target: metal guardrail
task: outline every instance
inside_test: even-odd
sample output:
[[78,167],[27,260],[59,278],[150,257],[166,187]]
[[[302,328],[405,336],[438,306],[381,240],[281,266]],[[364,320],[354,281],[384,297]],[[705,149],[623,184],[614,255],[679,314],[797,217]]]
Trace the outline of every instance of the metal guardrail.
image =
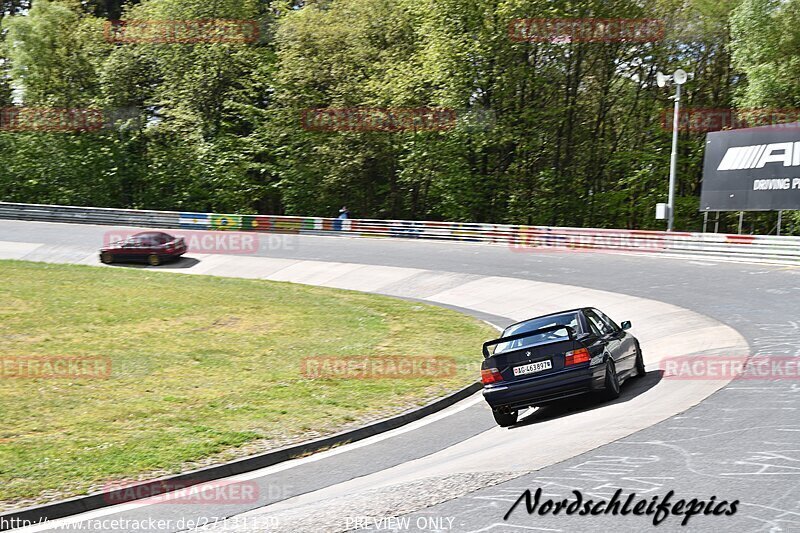
[[178,212],[13,203],[0,202],[0,219],[8,219],[195,230],[229,230],[292,234],[329,235],[376,238],[385,237],[502,244],[519,253],[534,252],[598,250],[608,251],[704,255],[743,259],[800,262],[800,237],[790,237],[605,229],[599,229],[426,221],[356,219],[341,220],[332,218]]
[[148,226],[162,228],[178,228],[180,218],[177,212],[133,210],[129,209],[93,208],[53,205],[10,203],[0,202],[0,218],[8,219],[110,225]]

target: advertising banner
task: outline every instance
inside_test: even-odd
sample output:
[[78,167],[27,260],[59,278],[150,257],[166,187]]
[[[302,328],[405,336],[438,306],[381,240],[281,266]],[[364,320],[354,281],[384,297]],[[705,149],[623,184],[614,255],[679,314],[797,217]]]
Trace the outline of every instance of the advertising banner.
[[800,210],[800,127],[796,124],[789,124],[707,133],[700,211],[735,211]]

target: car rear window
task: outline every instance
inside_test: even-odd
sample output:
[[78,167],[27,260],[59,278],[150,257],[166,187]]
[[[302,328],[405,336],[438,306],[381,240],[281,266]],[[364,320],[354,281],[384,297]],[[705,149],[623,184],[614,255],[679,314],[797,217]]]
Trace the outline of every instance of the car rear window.
[[[581,333],[582,331],[577,313],[565,313],[565,314],[549,316],[535,319],[517,324],[511,326],[504,331],[501,338],[532,331],[553,326],[569,326],[577,333]],[[562,329],[548,332],[521,339],[517,339],[510,342],[498,344],[494,352],[496,354],[506,351],[514,350],[529,346],[568,338],[568,332]]]
[[150,233],[143,233],[135,235],[134,238],[138,239],[147,244],[152,245],[157,245],[164,244],[172,240],[171,236],[165,233],[155,232]]

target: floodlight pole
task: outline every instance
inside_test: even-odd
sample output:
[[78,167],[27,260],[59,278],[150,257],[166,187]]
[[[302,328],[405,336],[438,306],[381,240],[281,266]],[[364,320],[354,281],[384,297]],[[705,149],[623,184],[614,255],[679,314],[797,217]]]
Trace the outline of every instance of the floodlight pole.
[[676,176],[678,141],[679,119],[681,88],[681,84],[676,84],[677,88],[674,98],[673,133],[670,167],[668,202],[667,208],[668,212],[668,222],[667,231],[673,231],[674,221],[674,203]]

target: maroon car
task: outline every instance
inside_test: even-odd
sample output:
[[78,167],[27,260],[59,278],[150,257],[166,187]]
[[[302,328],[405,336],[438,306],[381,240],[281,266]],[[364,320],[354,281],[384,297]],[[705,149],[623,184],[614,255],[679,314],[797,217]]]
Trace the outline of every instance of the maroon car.
[[109,244],[100,250],[100,261],[106,264],[115,262],[144,261],[151,265],[156,266],[167,260],[177,259],[186,252],[186,244],[182,237],[175,237],[163,232],[141,232],[123,240]]

